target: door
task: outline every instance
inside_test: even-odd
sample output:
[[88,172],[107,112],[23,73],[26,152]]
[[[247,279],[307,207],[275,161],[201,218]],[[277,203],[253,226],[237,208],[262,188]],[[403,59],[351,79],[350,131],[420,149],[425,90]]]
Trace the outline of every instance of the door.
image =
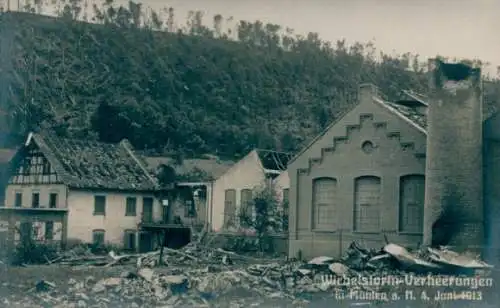
[[144,197],[143,200],[143,222],[144,222],[148,223],[153,222],[153,198],[149,197]]
[[152,237],[150,233],[142,232],[140,233],[139,234],[139,252],[142,253],[148,252],[152,250]]

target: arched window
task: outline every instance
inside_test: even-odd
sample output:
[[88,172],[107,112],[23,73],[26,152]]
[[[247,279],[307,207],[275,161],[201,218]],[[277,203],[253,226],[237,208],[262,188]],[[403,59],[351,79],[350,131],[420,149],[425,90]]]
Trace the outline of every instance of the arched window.
[[380,208],[381,180],[379,177],[373,176],[364,176],[355,179],[355,193],[354,216],[354,230],[361,232],[380,232]]
[[408,175],[400,178],[399,226],[399,232],[418,233],[423,233],[423,215],[424,209],[425,187],[425,177],[422,175]]
[[337,180],[333,178],[318,178],[313,181],[313,229],[330,230],[335,230],[337,227]]

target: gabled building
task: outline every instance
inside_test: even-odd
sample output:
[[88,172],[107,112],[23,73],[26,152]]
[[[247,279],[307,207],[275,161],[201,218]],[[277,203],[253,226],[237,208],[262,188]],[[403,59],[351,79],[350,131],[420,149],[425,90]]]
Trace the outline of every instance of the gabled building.
[[238,226],[238,214],[242,205],[251,199],[253,190],[262,186],[272,184],[273,180],[286,170],[288,162],[292,156],[291,154],[268,150],[254,149],[230,168],[214,182],[214,196],[213,211],[211,217],[212,228],[215,230],[227,229]]
[[5,206],[0,209],[0,220],[10,221],[9,234],[11,239],[16,226],[25,232],[33,233],[33,226],[37,225],[42,238],[49,240],[61,240],[64,244],[69,240],[114,244],[133,250],[139,249],[146,250],[151,249],[152,236],[140,230],[140,224],[162,220],[162,207],[158,195],[158,184],[156,178],[148,171],[146,162],[134,150],[128,141],[124,140],[117,144],[109,144],[99,142],[67,139],[48,134],[30,133],[25,143],[16,153],[10,162],[5,193]]
[[431,90],[428,98],[408,92],[405,100],[389,103],[374,85],[360,85],[357,103],[296,155],[288,164],[288,173],[290,180],[289,255],[311,257],[321,255],[340,256],[352,241],[358,241],[369,248],[379,248],[385,244],[385,235],[389,241],[412,247],[419,244],[448,245],[464,248],[498,248],[500,208],[500,115],[490,111],[497,109],[482,105],[482,85],[479,72],[460,65],[449,65],[437,61],[431,68]]

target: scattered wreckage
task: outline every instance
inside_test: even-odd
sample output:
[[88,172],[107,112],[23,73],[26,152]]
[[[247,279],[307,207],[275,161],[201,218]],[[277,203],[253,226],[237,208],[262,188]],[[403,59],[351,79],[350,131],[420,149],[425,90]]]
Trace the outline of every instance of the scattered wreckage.
[[[323,256],[314,258],[308,262],[296,260],[277,259],[267,260],[240,255],[233,252],[196,245],[189,245],[179,250],[167,249],[163,255],[163,260],[159,260],[159,252],[140,254],[119,255],[113,252],[105,256],[92,256],[86,253],[79,257],[69,253],[49,262],[75,266],[98,266],[107,268],[120,266],[121,274],[101,279],[89,277],[80,282],[68,276],[68,281],[58,283],[67,284],[68,289],[60,292],[57,283],[43,280],[28,290],[23,298],[3,297],[3,304],[12,307],[26,305],[33,307],[119,307],[249,307],[249,299],[253,305],[264,305],[264,302],[274,301],[276,306],[292,305],[303,306],[318,296],[334,299],[334,294],[340,290],[367,290],[374,291],[393,286],[361,285],[332,285],[323,277],[358,277],[372,275],[403,275],[410,271],[417,275],[425,275],[432,272],[441,275],[456,275],[458,269],[462,276],[464,268],[470,273],[480,269],[483,275],[487,275],[486,271],[491,270],[492,266],[479,260],[444,249],[428,249],[423,252],[411,252],[403,247],[393,244],[388,244],[379,251],[372,251],[361,248],[357,243],[353,242],[341,260]],[[370,300],[358,301],[357,305],[370,304]]]

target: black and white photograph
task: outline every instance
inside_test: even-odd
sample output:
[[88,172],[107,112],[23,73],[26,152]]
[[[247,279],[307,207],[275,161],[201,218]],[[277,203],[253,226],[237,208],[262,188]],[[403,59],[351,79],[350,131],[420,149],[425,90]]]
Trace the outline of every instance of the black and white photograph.
[[494,308],[500,299],[500,131],[500,1],[391,0],[0,0],[0,307],[80,308],[203,307],[209,308],[288,307]]

